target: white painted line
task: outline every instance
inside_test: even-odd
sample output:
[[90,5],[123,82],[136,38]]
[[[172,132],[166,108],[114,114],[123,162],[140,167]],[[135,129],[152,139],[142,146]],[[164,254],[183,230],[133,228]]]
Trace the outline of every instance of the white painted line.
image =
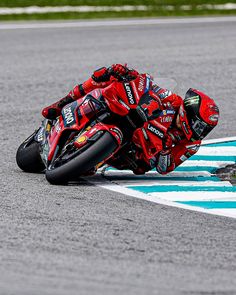
[[[174,171],[164,176],[167,178],[170,177],[186,177],[203,176],[211,176],[211,173],[207,171]],[[110,171],[105,171],[104,175],[107,177],[112,176],[119,175],[126,176],[130,176],[134,175],[132,171],[128,170],[108,170]],[[149,177],[154,177],[160,176],[157,172],[153,171],[150,171],[145,174],[145,175]]]
[[[106,12],[113,11],[117,12],[128,11],[145,11],[152,10],[152,6],[140,5],[107,6],[88,6],[84,5],[78,6],[70,6],[46,6],[42,7],[38,6],[18,7],[8,8],[10,7],[4,7],[0,8],[0,15],[5,15],[36,14],[53,13],[64,12],[62,13],[69,12],[76,12],[80,13],[91,12]],[[198,5],[194,7],[194,9],[201,10],[205,9],[210,10],[231,10],[236,9],[236,3],[225,3],[227,4],[215,5]],[[160,9],[164,10],[173,11],[176,9],[176,6],[172,5],[159,5]],[[192,5],[182,5],[178,7],[178,9],[186,11],[194,10]]]
[[204,140],[202,141],[202,145],[209,144],[223,143],[225,142],[236,141],[236,137],[224,137],[226,138],[211,139]]
[[236,193],[234,192],[209,192],[205,191],[191,192],[184,192],[178,191],[180,192],[162,192],[148,193],[148,195],[156,198],[171,201],[202,201],[206,200],[210,201],[211,200],[217,200],[228,201],[226,200],[236,201]]
[[82,13],[89,12],[106,12],[113,11],[117,12],[128,11],[145,11],[150,9],[150,7],[149,6],[141,5],[134,6],[130,5],[125,5],[123,6],[46,6],[42,7],[38,6],[18,7],[11,8],[7,7],[4,7],[0,8],[0,15],[10,15],[15,14],[13,15],[28,14],[38,14],[53,13],[57,13],[74,12]]
[[163,25],[186,24],[190,24],[219,23],[236,22],[236,16],[228,16],[226,17],[201,17],[191,18],[185,17],[187,18],[163,18],[133,19],[117,20],[87,21],[78,21],[68,22],[64,21],[60,22],[47,22],[41,23],[43,22],[11,23],[0,23],[0,30],[6,30],[29,29],[37,29],[60,28],[75,28],[98,27],[104,27],[127,26],[135,26],[158,25]]
[[[224,167],[227,165],[236,163],[233,161],[214,161],[196,160],[191,160],[191,158],[182,163],[180,167],[188,167],[192,166],[196,167],[200,166],[213,167],[217,168]],[[198,155],[198,151],[197,154],[195,155]]]
[[[212,210],[198,207],[195,207],[175,202],[167,200],[163,200],[163,199],[140,192],[129,189],[128,188],[116,185],[108,184],[111,182],[107,182],[105,185],[100,183],[99,186],[104,188],[107,189],[120,193],[140,199],[152,202],[161,205],[166,205],[172,207],[176,207],[182,209],[187,209],[194,212],[200,212],[209,214],[229,217],[236,218],[236,210],[230,210],[230,211],[222,209],[219,210],[217,209]],[[102,181],[104,184],[104,179]]]
[[216,10],[232,10],[236,9],[236,3],[226,3],[224,4],[206,4],[198,5],[197,4],[196,9],[201,10],[201,9]]
[[[142,186],[148,187],[155,186],[168,186],[168,187],[173,185],[184,186],[200,186],[204,187],[206,186],[225,187],[232,187],[232,185],[230,182],[226,181],[218,181],[220,182],[214,181],[181,181],[171,180],[171,183],[166,181],[161,180],[151,181],[146,180],[140,181],[138,179],[134,182],[132,183],[129,181],[128,183],[126,179],[126,187],[135,186],[137,187]],[[116,183],[120,183],[120,182],[115,180]]]
[[208,146],[201,146],[196,155],[212,155],[229,156],[236,156],[236,146],[232,146],[218,147],[214,147],[214,150],[212,150],[212,147]]

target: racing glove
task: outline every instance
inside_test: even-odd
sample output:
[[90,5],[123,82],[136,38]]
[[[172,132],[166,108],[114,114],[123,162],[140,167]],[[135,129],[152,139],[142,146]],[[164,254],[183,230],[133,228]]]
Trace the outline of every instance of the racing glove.
[[128,73],[129,69],[127,68],[127,64],[123,65],[119,64],[114,64],[110,67],[109,71],[110,70],[113,76],[117,77],[117,78],[126,76]]
[[113,73],[112,75],[119,80],[120,78],[124,78],[129,81],[133,80],[138,77],[139,73],[139,72],[133,69],[129,69],[127,66],[127,64],[123,65],[119,64],[113,64],[110,68]]
[[164,150],[160,152],[158,157],[157,160],[156,169],[158,173],[162,174],[166,174],[174,170],[175,166],[174,160],[170,149],[166,150]]
[[92,78],[96,83],[105,82],[109,81],[111,76],[113,76],[116,78],[122,77],[126,75],[128,73],[128,69],[127,67],[120,64],[114,64],[108,68],[104,67],[98,69],[93,73]]

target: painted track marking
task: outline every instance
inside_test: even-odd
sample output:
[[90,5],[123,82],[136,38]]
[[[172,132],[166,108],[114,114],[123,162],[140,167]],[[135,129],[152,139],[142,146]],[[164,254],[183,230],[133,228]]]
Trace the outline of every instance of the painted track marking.
[[165,18],[131,19],[123,19],[105,20],[99,21],[101,20],[93,21],[95,20],[89,21],[75,21],[67,22],[69,21],[53,22],[30,22],[6,23],[0,23],[0,30],[6,30],[29,29],[40,29],[71,28],[79,28],[94,27],[92,28],[100,27],[133,26],[137,26],[142,25],[140,26],[153,25],[185,24],[212,23],[219,23],[236,22],[236,16],[229,16],[225,17],[201,17],[187,18],[189,17],[183,18]]
[[236,137],[205,141],[197,154],[183,164],[170,174],[163,176],[151,171],[142,176],[136,176],[130,171],[121,171],[111,168],[106,169],[103,175],[98,175],[92,178],[93,182],[104,188],[108,189],[138,198],[157,203],[211,214],[236,218],[236,189],[229,181],[222,181],[214,174],[217,169],[232,164],[236,164]]

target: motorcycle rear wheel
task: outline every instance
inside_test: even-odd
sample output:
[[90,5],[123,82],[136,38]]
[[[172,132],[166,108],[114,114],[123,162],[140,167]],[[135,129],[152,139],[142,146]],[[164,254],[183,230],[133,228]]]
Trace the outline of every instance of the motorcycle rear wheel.
[[56,166],[50,165],[46,172],[46,178],[49,183],[56,185],[62,185],[67,184],[70,180],[74,180],[85,174],[93,169],[100,163],[109,157],[116,149],[118,145],[114,138],[109,132],[105,132],[104,134],[93,143],[84,148],[83,146],[83,151],[64,164],[60,166]]
[[19,147],[16,154],[16,161],[19,168],[26,172],[37,173],[42,172],[45,168],[45,166],[41,158],[40,153],[40,145],[34,139],[35,132],[30,137],[25,140]]

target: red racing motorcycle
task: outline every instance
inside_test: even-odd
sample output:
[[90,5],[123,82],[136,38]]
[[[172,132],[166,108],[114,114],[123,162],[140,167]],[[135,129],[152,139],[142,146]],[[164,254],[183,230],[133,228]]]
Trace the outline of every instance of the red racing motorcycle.
[[[99,168],[106,164],[119,169],[130,169],[135,172],[138,168],[137,153],[142,152],[147,162],[152,166],[155,160],[154,156],[163,149],[163,138],[174,117],[174,111],[164,110],[158,97],[151,91],[152,81],[151,77],[145,73],[132,80],[115,81],[109,86],[103,89],[96,89],[83,97],[65,106],[62,110],[61,115],[54,120],[44,119],[40,128],[36,131],[19,146],[16,156],[17,165],[25,172],[40,172],[45,171],[46,179],[52,184],[65,184],[82,176],[92,174]],[[163,120],[163,116],[168,119]]]

